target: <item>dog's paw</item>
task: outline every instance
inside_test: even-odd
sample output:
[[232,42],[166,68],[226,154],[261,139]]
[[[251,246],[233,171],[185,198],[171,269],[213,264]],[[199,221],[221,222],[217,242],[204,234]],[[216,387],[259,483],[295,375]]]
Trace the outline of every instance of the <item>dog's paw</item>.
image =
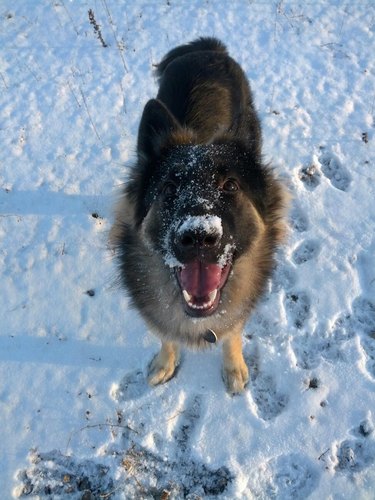
[[244,389],[249,380],[249,372],[246,364],[243,360],[242,362],[235,366],[224,366],[222,372],[223,378],[226,388],[229,393],[233,395],[241,393]]
[[151,386],[155,386],[167,382],[174,376],[176,369],[178,365],[178,359],[174,356],[166,356],[162,350],[159,354],[157,354],[151,362],[148,369],[148,376],[147,378],[148,382]]

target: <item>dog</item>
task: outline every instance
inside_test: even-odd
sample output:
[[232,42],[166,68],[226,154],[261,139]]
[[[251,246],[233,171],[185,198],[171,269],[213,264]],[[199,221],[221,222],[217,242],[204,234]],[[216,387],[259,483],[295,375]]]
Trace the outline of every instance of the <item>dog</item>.
[[148,101],[144,108],[139,127],[137,143],[137,157],[115,212],[115,220],[110,232],[110,241],[117,255],[120,279],[149,328],[161,339],[161,349],[149,366],[148,381],[151,385],[161,384],[172,378],[179,363],[181,345],[199,348],[221,341],[223,346],[223,379],[230,394],[240,393],[247,384],[249,376],[242,350],[242,330],[247,319],[264,290],[273,269],[275,251],[284,238],[287,192],[270,167],[263,163],[261,150],[262,142],[261,128],[247,79],[240,66],[230,57],[224,44],[215,38],[204,37],[171,50],[156,67],[159,86],[157,97]]

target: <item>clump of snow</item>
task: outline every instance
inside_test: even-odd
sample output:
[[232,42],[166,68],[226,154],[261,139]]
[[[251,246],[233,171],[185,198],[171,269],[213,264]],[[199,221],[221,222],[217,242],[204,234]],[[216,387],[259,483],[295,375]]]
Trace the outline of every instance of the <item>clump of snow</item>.
[[163,259],[167,267],[172,268],[170,269],[177,268],[183,268],[184,266],[173,254],[170,248],[165,245],[167,248],[164,255],[163,254]]
[[190,231],[193,232],[197,231],[201,231],[205,234],[209,235],[213,234],[221,238],[223,234],[222,221],[220,217],[213,215],[204,215],[202,216],[188,216],[181,222],[177,228],[177,234],[183,234]]
[[224,268],[230,261],[233,255],[235,249],[235,245],[233,244],[226,244],[224,248],[223,252],[219,259],[218,263],[220,267]]
[[[223,227],[221,222],[221,218],[216,215],[200,215],[196,216],[187,216],[184,220],[175,222],[168,230],[165,239],[163,247],[165,252],[163,258],[166,265],[171,268],[178,267],[184,267],[174,255],[171,246],[171,239],[173,234],[181,235],[187,232],[192,231],[190,232],[201,231],[208,235],[214,235],[221,238],[223,234]],[[225,251],[222,258],[225,259],[226,252]]]
[[202,208],[208,212],[214,208],[214,204],[212,200],[209,200],[206,198],[198,196],[197,198],[197,202]]
[[[211,215],[206,215],[202,216],[187,216],[184,220],[175,222],[168,230],[163,244],[164,252],[163,258],[166,265],[171,268],[179,267],[183,269],[184,265],[174,256],[171,246],[171,239],[175,234],[182,235],[187,232],[201,231],[208,235],[213,235],[221,237],[223,233],[222,222],[220,217]],[[224,251],[223,260],[226,254]]]

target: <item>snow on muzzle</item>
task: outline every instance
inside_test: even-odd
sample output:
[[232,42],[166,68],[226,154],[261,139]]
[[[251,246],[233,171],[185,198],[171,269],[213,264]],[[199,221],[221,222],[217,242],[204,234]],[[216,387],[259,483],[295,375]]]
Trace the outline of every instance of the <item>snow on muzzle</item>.
[[[227,280],[231,266],[227,259],[224,263],[222,258],[217,257],[223,232],[220,218],[216,216],[195,216],[187,217],[178,227],[175,240],[179,253],[183,258],[184,264],[176,270],[177,279],[181,288],[186,312],[190,315],[196,317],[207,316],[215,312],[219,304],[220,298],[220,292]],[[217,262],[211,263],[215,254]]]

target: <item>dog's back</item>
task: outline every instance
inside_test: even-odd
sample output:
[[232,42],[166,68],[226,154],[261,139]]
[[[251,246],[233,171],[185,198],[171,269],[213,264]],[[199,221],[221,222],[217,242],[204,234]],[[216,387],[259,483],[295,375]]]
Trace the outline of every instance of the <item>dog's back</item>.
[[177,47],[168,52],[157,66],[156,71],[157,76],[160,78],[163,74],[168,65],[173,61],[187,54],[205,51],[210,51],[217,52],[228,55],[226,47],[223,43],[215,38],[207,37],[202,37],[192,42],[184,45],[182,45]]
[[239,65],[228,55],[225,45],[214,38],[201,38],[191,43],[180,46],[167,53],[156,69],[160,86],[157,98],[162,101],[181,125],[195,132],[198,142],[205,143],[216,139],[221,135],[229,134],[254,145],[253,152],[258,154],[261,144],[261,135],[259,122],[253,106],[251,92],[245,76]]

